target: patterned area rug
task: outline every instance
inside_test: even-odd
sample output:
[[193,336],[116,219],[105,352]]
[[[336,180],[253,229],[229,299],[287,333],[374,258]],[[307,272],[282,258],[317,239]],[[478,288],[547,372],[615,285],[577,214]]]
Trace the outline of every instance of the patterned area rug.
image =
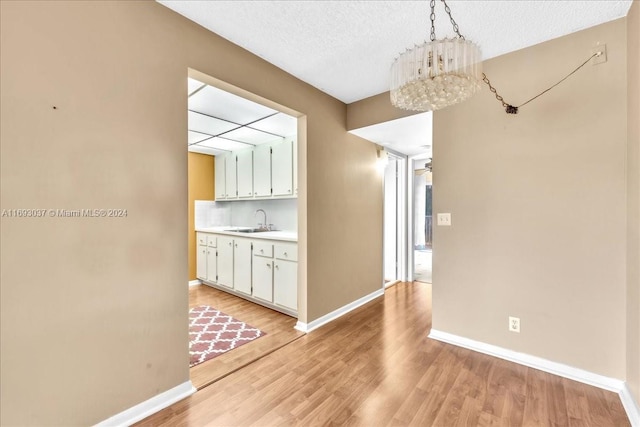
[[197,306],[189,310],[190,323],[189,327],[190,345],[190,367],[197,365],[265,335],[266,333],[234,318],[209,306]]

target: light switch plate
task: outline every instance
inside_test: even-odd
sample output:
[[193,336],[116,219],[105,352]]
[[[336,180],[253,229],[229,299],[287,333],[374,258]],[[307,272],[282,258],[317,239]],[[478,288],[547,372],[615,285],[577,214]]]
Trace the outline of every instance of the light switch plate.
[[451,226],[451,214],[449,213],[438,213],[437,216],[437,224],[440,226]]

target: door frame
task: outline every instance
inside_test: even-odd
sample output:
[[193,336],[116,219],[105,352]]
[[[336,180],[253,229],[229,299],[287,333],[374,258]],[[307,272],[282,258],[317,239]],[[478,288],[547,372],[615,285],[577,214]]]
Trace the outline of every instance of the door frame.
[[407,191],[410,192],[407,203],[407,229],[408,235],[406,249],[408,251],[407,264],[407,281],[415,281],[415,267],[414,250],[415,244],[413,232],[415,225],[415,219],[413,214],[414,202],[415,204],[413,192],[415,179],[415,175],[414,171],[416,167],[416,163],[420,162],[420,164],[431,157],[427,154],[419,154],[408,158],[408,162],[410,166],[407,170]]
[[385,148],[388,154],[389,158],[397,162],[396,201],[396,243],[396,261],[397,263],[396,276],[397,281],[386,284],[384,280],[384,270],[386,250],[387,243],[384,238],[387,218],[384,212],[384,203],[386,203],[384,176],[384,171],[382,176],[383,188],[383,275],[382,285],[383,289],[387,287],[395,284],[399,281],[408,281],[408,261],[407,240],[409,236],[407,223],[408,215],[408,193],[407,176],[408,156],[391,149]]

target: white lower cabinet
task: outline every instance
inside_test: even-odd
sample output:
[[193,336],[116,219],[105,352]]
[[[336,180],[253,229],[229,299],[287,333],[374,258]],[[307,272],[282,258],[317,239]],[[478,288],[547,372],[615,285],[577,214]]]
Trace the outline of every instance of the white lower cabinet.
[[217,280],[217,256],[216,245],[217,239],[212,235],[201,233],[197,233],[197,255],[196,266],[197,268],[196,275],[198,279],[214,282]]
[[233,289],[234,285],[234,239],[228,236],[219,235],[218,238],[217,277],[218,275],[217,284]]
[[275,260],[273,285],[274,291],[274,304],[297,311],[297,262],[279,260]]
[[208,279],[207,272],[208,261],[207,254],[208,249],[206,245],[198,245],[196,251],[197,249],[197,254],[196,265],[197,263],[196,274],[197,278],[206,280]]
[[248,239],[242,239],[236,238],[234,241],[234,251],[233,255],[234,259],[233,268],[233,288],[237,291],[249,295],[252,293],[252,241]]
[[264,257],[262,256],[254,255],[253,260],[253,295],[254,297],[267,302],[273,302],[273,259]]
[[279,243],[274,245],[274,278],[273,282],[274,292],[274,304],[297,311],[297,244],[289,243]]
[[254,239],[218,234],[197,232],[197,272],[198,278],[227,289],[231,292],[261,304],[292,315],[297,316],[297,243],[261,239]]

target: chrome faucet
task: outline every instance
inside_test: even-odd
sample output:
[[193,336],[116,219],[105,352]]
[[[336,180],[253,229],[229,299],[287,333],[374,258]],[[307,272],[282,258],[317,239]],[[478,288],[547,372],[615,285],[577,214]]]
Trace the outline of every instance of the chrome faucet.
[[264,214],[264,222],[262,223],[257,223],[259,224],[259,228],[264,229],[268,229],[267,216],[266,212],[262,209],[259,209],[255,211],[255,215],[254,216],[261,212]]

